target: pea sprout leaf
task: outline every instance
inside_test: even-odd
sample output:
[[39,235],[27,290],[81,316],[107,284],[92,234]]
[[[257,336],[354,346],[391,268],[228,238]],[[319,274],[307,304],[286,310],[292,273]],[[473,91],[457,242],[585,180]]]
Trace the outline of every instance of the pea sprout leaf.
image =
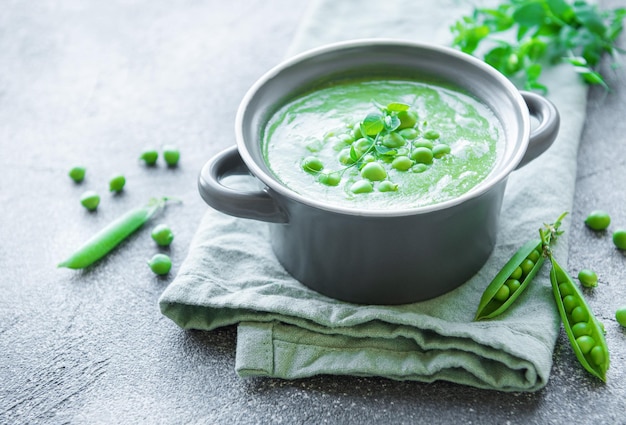
[[370,136],[374,136],[381,132],[385,127],[383,114],[375,113],[371,113],[366,116],[361,125],[361,129],[364,134]]
[[559,63],[569,63],[586,83],[600,85],[608,89],[606,81],[597,68],[604,54],[609,54],[613,58],[612,68],[618,67],[617,56],[623,52],[615,43],[623,29],[623,22],[626,17],[626,8],[602,10],[595,4],[582,0],[503,0],[498,6],[493,8],[475,8],[470,15],[461,17],[449,28],[454,36],[452,45],[466,53],[478,56],[525,89],[547,92],[547,87],[539,80],[544,68]]

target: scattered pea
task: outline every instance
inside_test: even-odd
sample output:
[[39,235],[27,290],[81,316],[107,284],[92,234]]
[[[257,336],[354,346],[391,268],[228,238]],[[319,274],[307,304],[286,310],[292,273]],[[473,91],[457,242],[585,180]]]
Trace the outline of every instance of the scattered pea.
[[434,146],[432,142],[428,140],[420,139],[421,140],[416,140],[412,142],[412,146],[415,148],[426,148],[432,150]]
[[397,116],[400,120],[400,126],[397,128],[402,129],[414,127],[416,125],[418,118],[418,114],[413,111],[406,110],[398,112]]
[[87,191],[82,194],[80,201],[81,203],[87,210],[92,211],[96,210],[100,202],[100,196],[96,192],[92,191]]
[[163,149],[163,157],[165,161],[168,166],[173,167],[177,165],[179,161],[180,157],[180,153],[177,147],[172,145],[166,145]]
[[423,137],[429,140],[436,140],[440,138],[440,133],[437,131],[433,130],[429,130],[425,132]]
[[122,191],[125,185],[126,181],[125,177],[124,176],[120,174],[121,175],[116,175],[111,178],[109,182],[109,190],[113,192],[118,192]]
[[172,231],[168,225],[164,224],[159,224],[152,229],[151,235],[152,239],[160,246],[169,246],[174,239],[174,235]]
[[340,174],[336,172],[331,172],[333,173],[323,173],[319,174],[318,180],[319,182],[328,186],[338,186],[341,180],[341,176]]
[[433,150],[433,156],[436,158],[440,158],[451,152],[451,149],[449,145],[441,143],[434,146],[432,150]]
[[151,166],[155,165],[157,161],[158,157],[158,153],[156,149],[152,148],[146,148],[142,153],[139,158],[144,161],[146,165]]
[[371,192],[373,191],[373,187],[372,183],[368,180],[359,180],[352,184],[351,188],[350,186],[350,191],[356,194],[367,193]]
[[406,128],[400,130],[399,133],[404,139],[408,140],[412,140],[416,139],[419,134],[417,130],[413,128]]
[[626,229],[618,229],[613,232],[612,239],[614,244],[618,249],[622,250],[626,250]]
[[306,172],[310,173],[315,174],[321,171],[324,167],[323,163],[317,158],[312,156],[308,156],[310,157],[307,157],[303,160],[302,167]]
[[378,187],[378,191],[382,192],[386,192],[397,191],[398,189],[398,185],[388,180],[384,180],[379,183]]
[[424,172],[429,168],[428,165],[421,163],[416,163],[411,169],[412,172],[416,173],[420,173]]
[[622,327],[626,327],[626,306],[623,306],[616,311],[615,316],[617,321]]
[[585,220],[585,224],[591,229],[596,231],[605,230],[609,225],[611,221],[609,214],[603,210],[594,210],[589,214]]
[[411,168],[412,164],[413,166],[413,161],[407,156],[397,156],[393,161],[391,165],[393,166],[391,167],[400,171],[406,171]]
[[159,275],[163,275],[167,274],[171,270],[172,264],[170,257],[165,254],[159,253],[153,256],[148,262],[149,267],[155,274]]
[[593,271],[589,269],[581,269],[578,274],[578,278],[582,286],[589,288],[598,286],[598,279],[597,274]]
[[418,163],[427,164],[431,164],[433,161],[433,154],[432,150],[425,147],[419,147],[415,148],[411,154],[411,158]]
[[381,181],[383,180],[388,176],[384,168],[380,163],[376,162],[372,162],[366,164],[361,171],[361,176],[365,179],[372,181]]
[[85,167],[77,166],[78,167],[74,167],[68,172],[69,177],[77,183],[79,183],[83,181],[86,173],[86,169]]
[[391,132],[383,137],[382,140],[382,144],[387,147],[390,148],[398,148],[402,146],[406,143],[405,139],[398,133],[396,132]]

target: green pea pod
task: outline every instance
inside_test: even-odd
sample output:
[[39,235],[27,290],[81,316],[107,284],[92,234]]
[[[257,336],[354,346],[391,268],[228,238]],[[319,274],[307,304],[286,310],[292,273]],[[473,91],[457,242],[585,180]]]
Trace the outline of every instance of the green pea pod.
[[155,214],[159,210],[164,206],[168,198],[162,198],[160,199],[153,199],[145,206],[136,208],[129,211],[108,225],[88,240],[80,247],[66,260],[59,263],[57,267],[65,267],[73,269],[82,269],[92,264],[103,257],[107,254],[129,236],[137,230]]
[[581,292],[571,278],[551,255],[552,268],[550,274],[550,278],[554,296],[565,330],[576,357],[586,370],[603,381],[606,381],[606,373],[609,367],[609,354],[601,323],[597,320]]
[[[533,279],[543,264],[545,259],[543,255],[539,255],[534,261],[530,259],[535,251],[542,252],[542,241],[538,239],[528,242],[518,250],[508,262],[503,267],[488,286],[482,295],[474,320],[491,319],[501,314],[508,309],[525,289]],[[506,285],[510,280],[515,280],[521,284],[518,286]],[[516,274],[517,268],[523,268],[524,270],[519,277]],[[533,262],[531,269],[529,261]],[[512,277],[517,277],[517,279],[512,279]]]

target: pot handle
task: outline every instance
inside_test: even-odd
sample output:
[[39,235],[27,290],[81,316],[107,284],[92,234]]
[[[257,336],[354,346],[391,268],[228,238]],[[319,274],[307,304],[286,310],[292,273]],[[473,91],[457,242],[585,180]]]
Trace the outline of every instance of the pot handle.
[[249,170],[243,161],[238,151],[237,145],[224,150],[213,157],[203,166],[198,179],[198,188],[201,196],[208,205],[222,212],[233,216],[274,223],[288,223],[287,215],[266,190],[250,191],[232,189],[221,183],[224,177],[235,175],[251,175]]
[[526,152],[520,163],[518,164],[517,169],[522,167],[539,156],[549,148],[556,138],[559,130],[560,120],[558,111],[554,104],[542,96],[531,92],[521,91],[521,94],[528,107],[530,115],[538,119],[539,123],[537,127],[531,130],[528,147]]

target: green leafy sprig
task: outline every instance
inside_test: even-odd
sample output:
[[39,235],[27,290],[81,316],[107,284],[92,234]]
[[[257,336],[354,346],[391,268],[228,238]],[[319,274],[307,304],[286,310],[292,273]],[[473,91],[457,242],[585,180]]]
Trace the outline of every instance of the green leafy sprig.
[[[603,54],[609,54],[613,59],[613,68],[617,67],[617,56],[623,52],[615,43],[623,28],[623,21],[626,16],[626,8],[603,10],[583,0],[577,0],[572,3],[565,0],[508,0],[494,8],[475,8],[470,16],[464,16],[450,28],[454,38],[452,45],[462,51],[479,57],[526,90],[535,90],[545,93],[549,90],[539,81],[545,64],[551,65],[564,61],[572,65],[587,84],[600,84],[608,89],[605,79],[596,69]],[[484,48],[484,53],[478,54],[479,47]],[[499,38],[507,34],[508,38]]]

